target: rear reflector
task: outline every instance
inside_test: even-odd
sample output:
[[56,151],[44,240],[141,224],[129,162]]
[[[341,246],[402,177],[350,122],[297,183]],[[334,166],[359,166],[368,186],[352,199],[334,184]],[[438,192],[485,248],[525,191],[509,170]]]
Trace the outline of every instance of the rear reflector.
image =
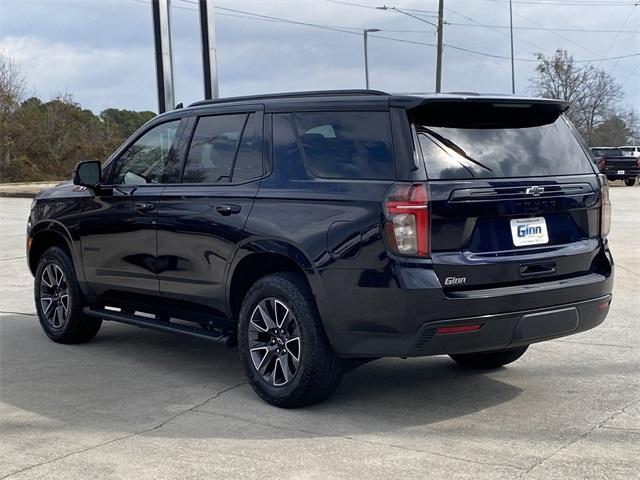
[[479,330],[483,324],[472,324],[470,325],[462,325],[456,326],[438,327],[436,330],[436,334],[447,334],[462,333],[474,331]]

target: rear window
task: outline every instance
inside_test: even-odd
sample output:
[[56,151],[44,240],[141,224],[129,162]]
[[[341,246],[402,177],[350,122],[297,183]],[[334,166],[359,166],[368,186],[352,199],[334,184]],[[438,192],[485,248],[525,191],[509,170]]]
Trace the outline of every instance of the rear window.
[[313,175],[321,178],[387,180],[395,178],[391,144],[390,122],[388,112],[304,112],[292,114],[306,161]]
[[624,152],[620,149],[609,149],[601,151],[601,155],[607,157],[615,157],[624,156]]
[[507,123],[496,128],[491,123],[487,126],[481,124],[475,125],[467,118],[464,125],[460,127],[451,122],[447,122],[446,126],[436,126],[428,124],[417,124],[418,135],[429,178],[434,179],[503,178],[527,176],[543,176],[593,173],[590,159],[571,130],[564,118],[555,116],[549,123],[537,124],[533,121],[521,122],[511,126]]

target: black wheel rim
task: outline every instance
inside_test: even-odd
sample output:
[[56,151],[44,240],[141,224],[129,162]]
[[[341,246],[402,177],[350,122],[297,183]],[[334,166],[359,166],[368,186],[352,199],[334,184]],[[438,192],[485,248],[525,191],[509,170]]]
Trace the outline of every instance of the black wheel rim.
[[69,295],[68,284],[65,276],[62,270],[58,265],[51,263],[46,266],[42,273],[40,280],[40,303],[41,309],[46,321],[53,329],[62,329],[67,322],[69,303]]
[[274,387],[282,387],[288,384],[293,380],[299,369],[301,357],[301,342],[299,325],[292,311],[283,301],[270,297],[262,300],[253,310],[248,329],[250,359],[255,370],[265,382]]

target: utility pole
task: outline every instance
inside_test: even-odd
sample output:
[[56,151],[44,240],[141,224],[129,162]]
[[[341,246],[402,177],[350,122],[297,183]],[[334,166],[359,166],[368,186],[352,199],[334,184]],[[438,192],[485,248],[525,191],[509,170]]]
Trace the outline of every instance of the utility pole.
[[438,16],[437,29],[437,48],[436,71],[436,82],[435,89],[436,93],[441,93],[442,67],[443,41],[443,30],[444,0],[439,0]]
[[442,65],[443,41],[443,26],[445,22],[443,18],[444,14],[444,0],[439,0],[439,7],[437,25],[419,16],[410,13],[404,10],[392,6],[390,7],[385,5],[380,7],[375,7],[376,9],[383,10],[392,10],[410,17],[422,22],[436,27],[437,31],[437,44],[436,67],[436,93],[440,93],[441,89]]
[[207,99],[219,98],[216,43],[214,11],[214,7],[213,0],[199,0],[202,53],[204,89],[204,98]]
[[152,8],[155,51],[155,57],[157,84],[158,104],[159,114],[175,108],[174,80],[173,76],[172,55],[170,25],[170,0],[152,0],[151,4]]
[[369,90],[369,81],[368,58],[368,33],[377,32],[381,30],[376,28],[370,29],[363,29],[364,49],[364,53],[365,75],[365,81],[366,89]]
[[510,33],[511,55],[511,70],[512,90],[512,94],[515,94],[515,78],[514,59],[514,55],[513,32],[513,27],[512,4],[512,0],[509,1],[510,25]]

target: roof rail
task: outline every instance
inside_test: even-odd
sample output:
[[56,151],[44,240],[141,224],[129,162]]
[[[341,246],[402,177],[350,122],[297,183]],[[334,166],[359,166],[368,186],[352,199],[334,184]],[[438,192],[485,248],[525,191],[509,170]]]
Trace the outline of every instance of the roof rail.
[[215,99],[197,101],[189,105],[189,107],[216,104],[240,101],[247,101],[269,99],[303,98],[308,97],[339,96],[377,95],[388,95],[388,93],[377,90],[353,89],[351,90],[330,90],[312,91],[290,92],[275,93],[259,95],[242,96],[221,98]]

